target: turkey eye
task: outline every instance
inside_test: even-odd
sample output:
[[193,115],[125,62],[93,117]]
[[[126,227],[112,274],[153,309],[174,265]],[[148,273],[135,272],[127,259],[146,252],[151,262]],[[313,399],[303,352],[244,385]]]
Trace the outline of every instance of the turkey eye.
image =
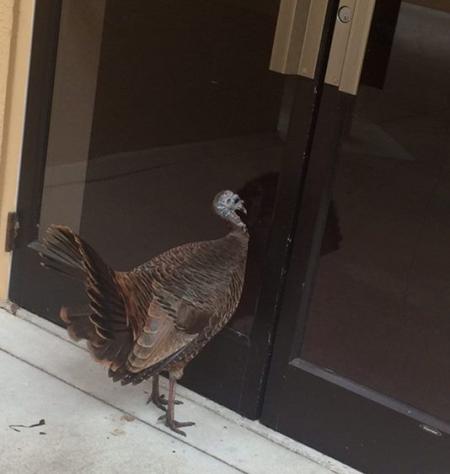
[[237,204],[239,200],[239,197],[235,196],[233,200],[234,203]]

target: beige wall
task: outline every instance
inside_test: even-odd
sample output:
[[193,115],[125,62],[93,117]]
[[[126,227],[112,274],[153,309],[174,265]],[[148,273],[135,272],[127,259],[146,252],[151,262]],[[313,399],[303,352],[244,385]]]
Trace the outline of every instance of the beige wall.
[[7,213],[15,210],[18,184],[18,177],[21,154],[28,74],[31,45],[32,28],[35,0],[0,0],[0,153],[0,295],[0,299],[6,299],[7,295],[11,260],[11,254],[4,252]]

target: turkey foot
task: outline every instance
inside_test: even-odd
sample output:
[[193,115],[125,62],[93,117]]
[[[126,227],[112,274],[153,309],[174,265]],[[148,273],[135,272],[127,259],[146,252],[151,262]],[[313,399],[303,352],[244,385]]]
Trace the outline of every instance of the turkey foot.
[[[168,400],[166,399],[164,395],[159,393],[159,376],[157,375],[153,377],[152,392],[150,396],[147,401],[147,405],[151,402],[160,409],[164,411],[167,411]],[[184,403],[178,400],[174,400],[174,405],[180,405]]]
[[170,417],[168,413],[165,414],[161,416],[160,416],[158,420],[164,420],[166,426],[176,433],[183,436],[187,436],[185,432],[179,429],[180,428],[187,427],[195,425],[195,422],[179,422],[174,419]]
[[[175,375],[169,371],[169,391],[168,396],[167,409],[166,413],[159,418],[159,420],[164,420],[166,426],[179,435],[186,436],[186,433],[178,428],[192,426],[196,424],[192,422],[179,422],[175,420],[174,416],[175,394],[175,390],[177,379]],[[154,387],[156,384],[155,379],[154,381]]]
[[[147,404],[151,402],[152,402],[159,408],[164,411],[167,411],[168,400],[166,399],[164,394],[155,396],[152,394],[149,398],[147,402]],[[175,400],[173,405],[181,405],[184,403],[183,402],[179,400]]]

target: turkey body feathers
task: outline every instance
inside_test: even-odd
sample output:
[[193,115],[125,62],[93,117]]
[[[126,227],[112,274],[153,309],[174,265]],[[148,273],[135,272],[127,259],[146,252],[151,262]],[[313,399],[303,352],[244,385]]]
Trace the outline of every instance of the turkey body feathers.
[[83,239],[64,226],[52,226],[48,232],[48,238],[44,244],[49,252],[42,256],[43,266],[58,269],[77,278],[81,268],[84,275],[84,281],[90,301],[90,308],[79,309],[63,308],[60,316],[68,326],[70,336],[76,340],[87,339],[94,358],[110,367],[110,374],[113,379],[129,383],[151,377],[155,371],[160,372],[171,362],[180,360],[185,356],[191,359],[200,348],[224,326],[236,309],[242,288],[248,237],[232,231],[223,239],[188,244],[172,249],[127,273],[113,271]]

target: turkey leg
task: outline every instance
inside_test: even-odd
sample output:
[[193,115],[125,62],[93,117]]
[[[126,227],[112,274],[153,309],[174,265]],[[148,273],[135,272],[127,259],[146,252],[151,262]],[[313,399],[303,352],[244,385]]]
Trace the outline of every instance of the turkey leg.
[[[165,394],[160,394],[159,389],[159,375],[154,375],[152,379],[152,392],[150,396],[147,401],[147,405],[152,402],[159,408],[164,411],[167,411],[167,408],[168,402],[164,395]],[[174,404],[179,405],[183,404],[183,402],[175,399]]]
[[169,372],[169,384],[168,405],[166,414],[162,415],[159,420],[165,420],[165,425],[178,434],[185,436],[187,434],[178,428],[192,426],[196,424],[193,422],[179,422],[174,419],[174,406],[176,401],[175,398],[175,390],[177,378]]

